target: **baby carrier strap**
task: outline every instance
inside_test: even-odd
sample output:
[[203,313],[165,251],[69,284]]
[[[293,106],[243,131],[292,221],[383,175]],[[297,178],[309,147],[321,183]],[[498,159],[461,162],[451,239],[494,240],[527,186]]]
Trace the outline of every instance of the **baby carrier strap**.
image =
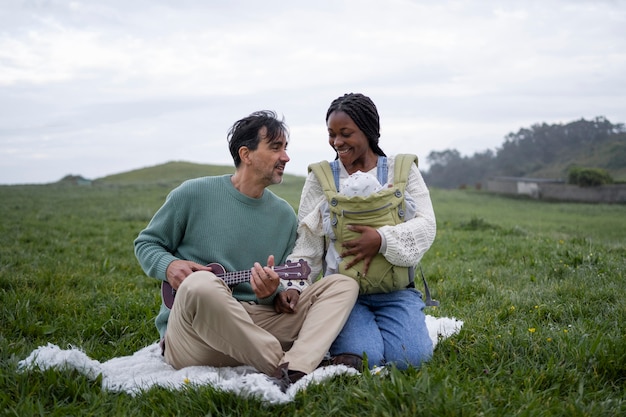
[[324,160],[318,163],[311,164],[308,168],[309,172],[313,172],[316,176],[321,185],[325,195],[328,196],[338,192],[338,170],[337,173],[337,177],[336,178],[337,184],[335,184],[334,173],[332,166],[329,162]]
[[394,186],[399,187],[404,192],[407,183],[411,168],[413,163],[418,164],[418,159],[416,155],[406,154],[398,154],[395,159],[394,164]]

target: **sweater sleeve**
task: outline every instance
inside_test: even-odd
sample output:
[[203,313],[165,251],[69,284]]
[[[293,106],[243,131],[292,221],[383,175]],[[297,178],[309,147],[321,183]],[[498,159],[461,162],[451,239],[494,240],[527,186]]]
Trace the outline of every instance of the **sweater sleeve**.
[[[406,190],[413,197],[416,207],[415,216],[403,223],[393,226],[384,226],[377,230],[384,235],[386,243],[386,249],[383,254],[390,263],[400,266],[416,266],[434,241],[436,233],[436,221],[429,191],[417,166],[413,164],[408,180]],[[393,161],[389,166],[390,175],[393,175]]]
[[173,253],[182,238],[184,229],[181,226],[177,215],[181,210],[177,207],[175,193],[175,189],[167,198],[164,204],[156,213],[148,225],[138,236],[134,242],[135,254],[143,270],[148,276],[162,280],[166,280],[166,272],[167,268],[171,262],[178,259]]

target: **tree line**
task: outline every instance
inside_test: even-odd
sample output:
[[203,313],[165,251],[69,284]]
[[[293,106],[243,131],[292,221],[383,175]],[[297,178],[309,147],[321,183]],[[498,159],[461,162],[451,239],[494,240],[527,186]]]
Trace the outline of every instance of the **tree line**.
[[492,177],[519,177],[554,178],[554,174],[562,179],[568,175],[567,170],[575,166],[590,163],[589,155],[595,154],[594,168],[614,170],[626,168],[626,129],[622,123],[614,124],[601,115],[592,120],[581,119],[565,124],[536,124],[528,128],[522,128],[517,132],[506,135],[502,146],[495,150],[486,150],[470,156],[463,156],[456,150],[432,151],[427,157],[430,169],[423,175],[428,185],[441,188],[478,187]]

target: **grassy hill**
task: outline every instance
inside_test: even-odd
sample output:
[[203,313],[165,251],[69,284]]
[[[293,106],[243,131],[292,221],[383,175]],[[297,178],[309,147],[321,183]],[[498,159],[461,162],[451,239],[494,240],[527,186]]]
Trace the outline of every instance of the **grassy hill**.
[[[172,189],[184,181],[189,179],[207,176],[222,175],[234,173],[234,166],[227,166],[200,164],[182,161],[170,161],[162,164],[107,176],[95,180],[93,184],[107,186],[161,186],[168,189]],[[268,187],[273,191],[291,203],[293,207],[297,209],[305,177],[285,174],[282,183]]]
[[146,167],[130,171],[107,176],[95,180],[95,183],[115,185],[158,184],[169,185],[175,185],[188,179],[205,176],[220,175],[234,172],[234,166],[207,165],[181,161],[171,161],[164,164]]

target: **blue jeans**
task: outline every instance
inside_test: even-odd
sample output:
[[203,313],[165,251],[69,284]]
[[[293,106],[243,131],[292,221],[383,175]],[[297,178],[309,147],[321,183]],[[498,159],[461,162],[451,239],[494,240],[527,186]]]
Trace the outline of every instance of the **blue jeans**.
[[400,369],[405,369],[409,366],[417,367],[432,357],[433,347],[425,321],[425,316],[423,310],[425,306],[419,291],[408,289],[389,293],[369,294],[359,296],[344,327],[330,348],[330,354],[334,356],[345,353],[363,354],[367,356],[368,364],[371,370],[374,366],[393,365]]

